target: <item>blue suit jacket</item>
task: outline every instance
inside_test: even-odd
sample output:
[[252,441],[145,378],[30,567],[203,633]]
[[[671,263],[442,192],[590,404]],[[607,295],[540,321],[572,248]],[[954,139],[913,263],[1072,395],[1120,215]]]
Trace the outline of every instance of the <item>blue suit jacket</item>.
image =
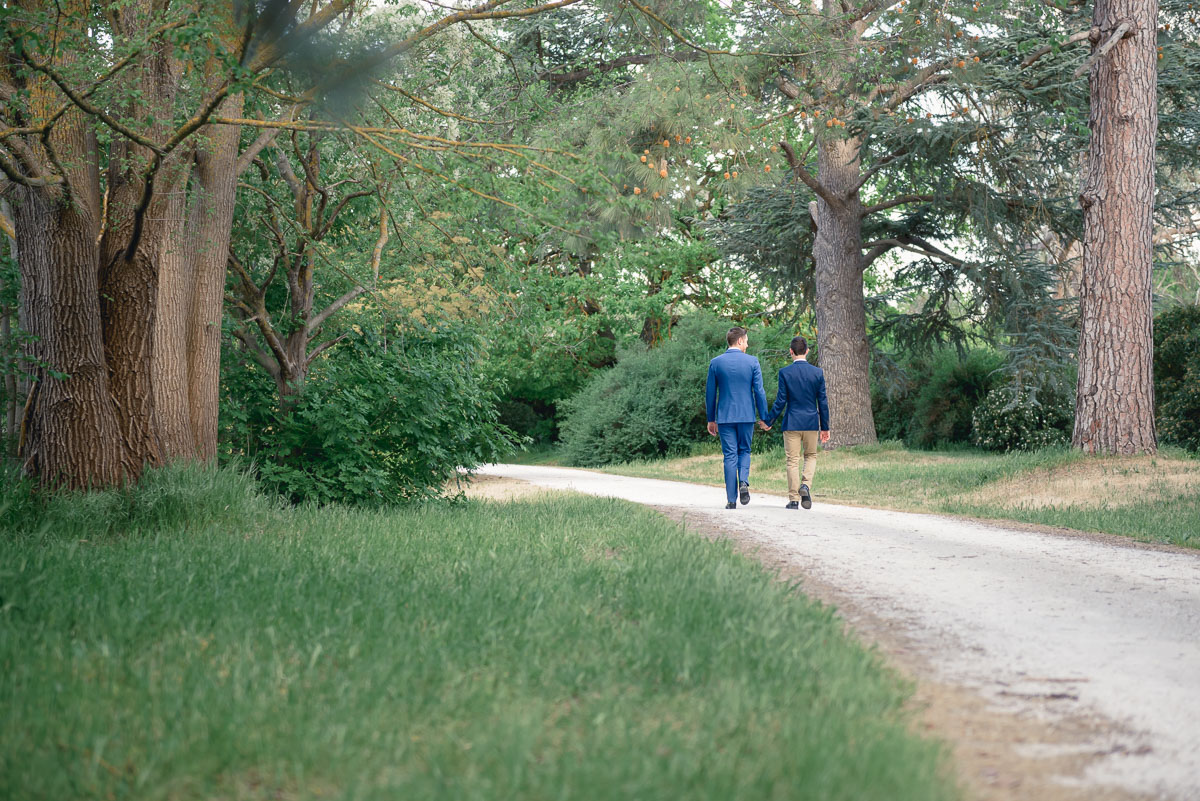
[[706,414],[708,422],[727,423],[751,423],[760,418],[765,419],[768,409],[759,360],[735,348],[729,348],[726,352],[711,360],[708,372],[706,391]]
[[766,424],[772,425],[786,407],[782,430],[800,431],[829,430],[829,415],[824,374],[821,369],[803,360],[798,360],[778,372],[778,393]]

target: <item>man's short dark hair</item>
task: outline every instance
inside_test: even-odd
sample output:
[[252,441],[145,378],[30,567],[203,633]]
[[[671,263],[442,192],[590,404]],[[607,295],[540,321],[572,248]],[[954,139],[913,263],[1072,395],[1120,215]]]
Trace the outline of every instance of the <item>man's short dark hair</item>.
[[741,327],[735,326],[728,331],[727,336],[727,342],[730,347],[734,346],[738,341],[747,336],[747,330]]
[[793,354],[798,356],[807,354],[808,349],[808,344],[806,338],[802,336],[796,336],[791,341],[790,347]]

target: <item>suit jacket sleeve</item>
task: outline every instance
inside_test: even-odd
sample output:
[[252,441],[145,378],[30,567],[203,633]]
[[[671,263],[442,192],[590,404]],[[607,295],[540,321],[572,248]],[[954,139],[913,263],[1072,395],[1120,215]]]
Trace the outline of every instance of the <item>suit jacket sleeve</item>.
[[782,369],[778,375],[778,389],[776,398],[770,412],[770,417],[766,422],[768,426],[772,426],[776,420],[783,412],[787,404],[788,399],[787,394],[787,386]]
[[756,357],[753,363],[753,389],[755,396],[759,418],[765,420],[769,413],[762,376],[761,365]]
[[710,362],[707,376],[706,389],[706,416],[707,422],[714,422],[716,418],[717,406],[717,387],[716,376],[714,365]]
[[826,385],[823,370],[818,383],[818,392],[817,392],[821,431],[828,431],[830,420],[827,400]]

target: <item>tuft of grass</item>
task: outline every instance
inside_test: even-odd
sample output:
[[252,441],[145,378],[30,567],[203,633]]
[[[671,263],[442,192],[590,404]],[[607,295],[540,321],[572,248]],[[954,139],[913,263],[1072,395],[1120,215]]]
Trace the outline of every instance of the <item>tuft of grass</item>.
[[143,500],[127,534],[82,543],[79,529],[38,528],[43,536],[0,536],[0,797],[29,799],[373,798],[694,799],[769,798],[919,801],[959,798],[940,745],[912,734],[904,707],[908,689],[870,652],[847,639],[831,610],[805,599],[723,544],[704,541],[648,510],[617,501],[561,495],[546,500],[497,504],[474,502],[386,511],[282,508],[241,523],[211,515],[181,523],[187,503]]
[[[974,449],[910,450],[896,441],[823,452],[818,459],[813,490],[824,501],[902,510],[944,513],[1058,526],[1191,547],[1200,546],[1200,459],[1175,449],[1165,449],[1159,456],[1109,460],[1091,456],[1061,445],[1030,452],[991,453]],[[701,446],[688,458],[632,462],[604,469],[617,474],[721,485],[721,454],[710,446]],[[751,484],[765,491],[787,493],[783,447],[770,447],[752,455]],[[1055,499],[1054,487],[1070,484],[1070,491]]]
[[127,487],[93,491],[38,491],[28,479],[9,474],[2,477],[5,488],[4,498],[0,500],[0,534],[51,534],[76,539],[111,537],[116,534],[171,530],[183,532],[225,524],[242,524],[265,517],[278,508],[278,503],[261,494],[251,473],[237,466],[214,468],[194,463],[177,463],[147,471],[136,484]]

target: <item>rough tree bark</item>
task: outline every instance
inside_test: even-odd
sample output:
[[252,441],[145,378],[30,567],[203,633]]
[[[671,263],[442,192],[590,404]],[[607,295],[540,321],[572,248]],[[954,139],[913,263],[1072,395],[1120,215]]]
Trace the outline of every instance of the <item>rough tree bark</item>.
[[[188,317],[187,357],[191,431],[196,457],[205,460],[214,459],[217,451],[221,326],[226,270],[234,213],[237,179],[238,148],[240,129],[233,126],[212,126],[198,155],[196,176],[203,210],[194,242],[196,250],[195,281]],[[226,99],[218,113],[232,117],[241,117],[245,97],[239,94]]]
[[825,372],[830,412],[830,448],[877,442],[871,403],[868,372],[870,352],[866,329],[861,228],[863,211],[858,189],[861,174],[858,139],[828,137],[818,144],[818,178],[832,198],[817,196],[815,221],[817,229],[814,247],[816,297],[815,304],[819,364]]
[[[118,484],[137,474],[139,468],[128,452],[119,422],[121,417],[113,400],[105,355],[99,297],[100,262],[97,241],[102,211],[97,140],[89,118],[75,109],[66,111],[44,137],[20,137],[14,144],[29,174],[27,180],[13,182],[9,189],[21,276],[20,325],[34,337],[27,354],[47,369],[38,369],[21,420],[18,457],[24,469],[46,482],[81,488]],[[54,70],[69,66],[77,56],[72,36],[78,36],[87,20],[87,4],[78,0],[62,5],[63,27],[55,27],[46,41]],[[48,75],[40,73],[26,75],[23,88],[28,94],[28,112],[33,119],[44,119],[57,110],[60,100]]]
[[11,192],[21,272],[21,324],[34,338],[29,355],[65,379],[39,370],[25,409],[18,455],[24,468],[47,482],[78,488],[115,485],[137,475],[139,467],[128,455],[111,391],[105,356],[99,302],[99,261],[96,241],[101,203],[98,190],[98,162],[95,136],[80,113],[69,112],[71,118],[55,126],[48,143],[66,166],[63,183],[53,187],[12,186]]
[[1152,310],[1152,216],[1155,186],[1157,0],[1096,0],[1091,38],[1094,52],[1090,75],[1091,102],[1088,165],[1080,197],[1084,218],[1083,272],[1080,289],[1080,333],[1074,446],[1090,453],[1155,453],[1157,446],[1154,412]]
[[[196,149],[189,151],[190,179],[171,194],[165,213],[169,226],[163,238],[155,338],[156,354],[153,377],[157,425],[165,459],[210,460],[216,456],[218,423],[221,318],[226,265],[234,212],[237,172],[239,129],[235,126],[209,126]],[[242,112],[244,97],[239,94],[225,99],[218,112],[223,116],[238,117]]]

